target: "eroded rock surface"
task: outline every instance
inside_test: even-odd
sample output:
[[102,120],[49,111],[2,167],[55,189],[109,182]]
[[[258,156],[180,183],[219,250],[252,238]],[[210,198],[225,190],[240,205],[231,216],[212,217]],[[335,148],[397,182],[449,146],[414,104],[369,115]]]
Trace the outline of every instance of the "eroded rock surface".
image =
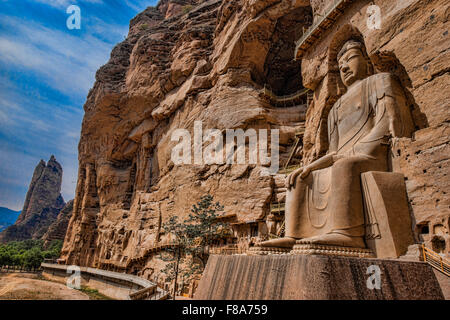
[[73,207],[73,200],[69,200],[66,204],[62,210],[59,213],[55,220],[48,228],[48,229],[42,238],[44,240],[44,244],[48,244],[55,240],[64,240],[68,225],[70,219],[72,215]]
[[[308,26],[326,12],[327,1],[287,0],[244,0],[174,1],[168,0],[147,9],[131,21],[128,38],[114,48],[109,62],[97,71],[96,82],[87,99],[79,149],[79,171],[73,215],[69,224],[62,255],[66,263],[114,269],[135,273],[150,278],[157,275],[163,264],[150,252],[168,237],[161,233],[161,224],[171,213],[184,218],[202,195],[209,193],[224,206],[227,214],[235,214],[238,223],[262,222],[270,211],[270,202],[284,199],[282,176],[269,177],[261,175],[262,165],[175,165],[171,160],[171,150],[177,143],[170,140],[175,129],[186,129],[193,135],[194,121],[202,121],[204,129],[280,129],[280,163],[288,158],[297,132],[306,126],[304,141],[304,161],[308,163],[322,156],[328,148],[326,121],[330,108],[342,93],[328,48],[336,32],[350,23],[360,31],[378,72],[389,70],[398,76],[406,90],[415,126],[413,138],[393,141],[392,167],[407,177],[407,191],[415,221],[423,221],[429,216],[445,216],[449,211],[448,184],[448,109],[448,65],[448,8],[443,0],[375,1],[381,8],[383,19],[381,30],[369,30],[366,23],[366,10],[370,1],[356,1],[333,27],[324,34],[324,40],[308,52],[301,61],[293,61],[296,42]],[[282,104],[264,96],[264,87],[270,88],[275,96],[286,96],[302,90],[303,86],[313,90],[312,103]]]
[[287,160],[296,133],[304,124],[306,108],[305,103],[295,103],[276,108],[263,93],[264,85],[270,86],[276,95],[283,96],[301,90],[300,62],[293,62],[295,41],[301,29],[311,21],[311,11],[306,1],[210,1],[162,1],[156,8],[150,7],[131,21],[129,37],[113,49],[110,61],[97,72],[96,82],[87,99],[79,149],[80,166],[73,215],[69,225],[62,256],[69,263],[107,268],[111,266],[131,272],[137,270],[146,276],[154,275],[159,263],[146,253],[166,237],[160,233],[161,222],[171,213],[184,218],[201,196],[209,193],[224,206],[226,214],[235,214],[238,222],[263,220],[269,211],[269,205],[275,195],[274,178],[261,174],[263,166],[257,165],[174,165],[171,160],[171,150],[177,143],[170,140],[175,129],[186,129],[193,133],[194,121],[202,121],[203,130],[212,129],[280,129],[280,161]]
[[60,192],[63,172],[61,165],[57,161],[53,155],[47,163],[43,160],[36,166],[26,197],[23,209],[14,225],[10,226],[0,234],[0,242],[31,239],[40,239],[44,235],[48,228],[56,219],[61,209],[64,207],[65,203]]
[[[449,26],[450,10],[446,0],[429,0],[425,1],[410,0],[406,1],[360,1],[351,3],[328,31],[321,33],[321,38],[312,45],[302,58],[302,75],[304,86],[314,91],[314,100],[308,107],[304,140],[304,160],[310,162],[324,155],[328,147],[326,120],[331,107],[343,92],[335,62],[337,46],[349,35],[362,36],[377,73],[384,72],[393,73],[399,80],[404,89],[415,127],[412,138],[391,139],[392,170],[405,174],[408,197],[418,240],[423,240],[421,232],[415,225],[427,225],[431,230],[435,224],[440,228],[437,234],[432,230],[425,237],[430,240],[435,234],[447,243],[444,252],[450,253],[450,198],[447,191],[450,187],[449,171],[450,133],[449,135],[450,101],[449,90],[443,89],[449,86]],[[316,22],[322,16],[325,16],[331,2],[320,0],[310,0]],[[368,19],[371,5],[377,5],[380,10],[381,29],[369,28]]]

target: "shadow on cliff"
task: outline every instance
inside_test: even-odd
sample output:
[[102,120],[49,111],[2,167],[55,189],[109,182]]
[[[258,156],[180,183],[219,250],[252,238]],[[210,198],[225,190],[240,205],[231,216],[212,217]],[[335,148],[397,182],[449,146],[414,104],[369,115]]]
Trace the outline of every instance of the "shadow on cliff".
[[402,85],[407,101],[407,105],[409,106],[411,113],[415,129],[415,131],[423,129],[429,126],[428,120],[425,114],[421,111],[412,94],[410,90],[413,86],[412,87],[412,82],[405,68],[396,56],[394,52],[388,51],[378,51],[370,57],[375,66],[378,72],[388,72],[396,76]]

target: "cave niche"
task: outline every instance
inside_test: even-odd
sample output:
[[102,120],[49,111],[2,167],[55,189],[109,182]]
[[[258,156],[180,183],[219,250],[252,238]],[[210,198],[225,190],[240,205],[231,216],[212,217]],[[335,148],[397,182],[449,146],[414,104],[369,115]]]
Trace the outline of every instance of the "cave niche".
[[311,7],[301,7],[296,9],[284,16],[278,19],[271,40],[271,46],[266,57],[264,68],[264,76],[261,85],[265,86],[278,96],[283,96],[295,93],[303,88],[301,70],[301,60],[294,60],[295,54],[296,43],[303,33],[312,22],[312,11]]

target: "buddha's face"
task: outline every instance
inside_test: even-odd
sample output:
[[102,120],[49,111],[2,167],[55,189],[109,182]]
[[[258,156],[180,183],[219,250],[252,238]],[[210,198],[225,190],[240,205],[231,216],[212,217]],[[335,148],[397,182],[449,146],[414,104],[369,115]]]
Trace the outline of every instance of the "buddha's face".
[[351,48],[342,55],[338,62],[342,81],[347,88],[357,81],[366,78],[368,75],[368,66],[367,62],[359,48]]

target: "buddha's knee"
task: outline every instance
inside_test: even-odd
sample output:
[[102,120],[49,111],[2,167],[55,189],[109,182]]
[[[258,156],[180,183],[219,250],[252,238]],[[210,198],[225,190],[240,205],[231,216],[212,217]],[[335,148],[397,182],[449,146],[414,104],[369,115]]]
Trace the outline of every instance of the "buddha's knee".
[[345,158],[338,160],[333,166],[333,173],[341,175],[347,176],[347,174],[356,173],[360,173],[362,170],[362,168],[367,160],[365,160],[358,158]]
[[313,176],[311,171],[306,177],[302,178],[301,175],[298,175],[296,178],[295,182],[297,186],[301,186],[304,187],[311,184],[313,180]]

